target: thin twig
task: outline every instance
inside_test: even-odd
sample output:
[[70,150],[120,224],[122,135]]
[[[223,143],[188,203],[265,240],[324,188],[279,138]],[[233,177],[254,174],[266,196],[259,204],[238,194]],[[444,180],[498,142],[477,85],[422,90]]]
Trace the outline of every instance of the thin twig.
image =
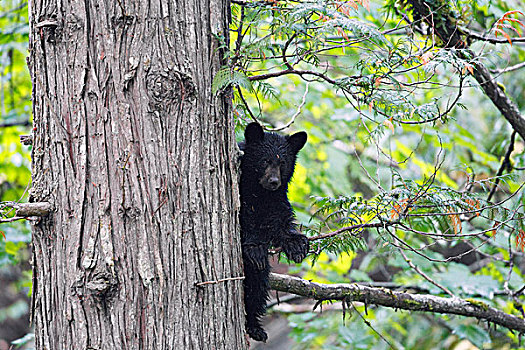
[[[334,231],[323,234],[317,235],[318,236],[309,237],[309,240],[312,241],[329,238],[340,235],[341,234],[349,231],[360,230],[366,228],[380,228],[384,227],[387,223],[379,222],[377,223],[369,223],[352,225],[352,226],[343,227]],[[394,223],[389,223],[392,224]]]
[[216,284],[228,281],[244,280],[245,277],[243,276],[239,276],[241,277],[233,277],[225,278],[217,280],[213,280],[195,283],[195,286],[201,286],[213,284]]
[[511,72],[525,67],[525,62],[522,62],[515,65],[507,67],[503,69],[499,69],[491,70],[492,73],[497,74],[501,74]]
[[510,160],[510,157],[514,149],[516,130],[514,130],[511,135],[510,143],[508,148],[496,175],[495,178],[496,178],[487,199],[487,202],[490,202],[498,186],[500,179],[501,176],[505,170],[506,169],[510,170],[512,167]]
[[253,120],[253,121],[258,122],[257,118],[255,116],[250,109],[248,104],[243,95],[240,87],[239,86],[237,87],[239,95],[247,110],[250,116]]
[[4,223],[13,222],[18,220],[22,220],[27,219],[27,217],[15,216],[13,217],[4,219],[0,219],[0,223]]
[[445,292],[454,298],[457,298],[449,289],[443,286],[432,279],[422,271],[416,266],[413,263],[405,254],[402,249],[399,249],[399,251],[403,257],[410,267],[425,279],[429,282]]
[[288,123],[280,127],[276,128],[265,128],[269,131],[279,131],[283,130],[287,128],[293,124],[296,118],[301,112],[302,108],[305,104],[307,95],[309,90],[309,86],[310,82],[306,82],[306,87],[301,103],[297,108],[297,109],[296,113],[292,116]]
[[[386,339],[379,331],[375,329],[372,325],[357,309],[353,303],[346,303],[350,305],[351,305],[355,312],[358,314],[365,324],[367,326],[381,338],[391,349],[398,349],[398,347],[393,344]],[[347,301],[342,301],[345,302]]]

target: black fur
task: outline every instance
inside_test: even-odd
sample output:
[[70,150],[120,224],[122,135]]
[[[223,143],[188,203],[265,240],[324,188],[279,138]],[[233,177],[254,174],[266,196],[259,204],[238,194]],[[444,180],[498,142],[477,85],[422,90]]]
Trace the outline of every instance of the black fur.
[[294,221],[294,214],[287,197],[288,185],[293,175],[297,154],[307,141],[307,135],[304,131],[285,137],[275,133],[265,133],[259,123],[250,123],[245,130],[245,141],[238,145],[244,153],[241,160],[241,180],[240,185],[241,207],[240,219],[241,229],[241,237],[245,277],[244,284],[244,298],[247,317],[246,330],[250,337],[259,341],[266,341],[267,335],[260,323],[260,318],[265,314],[266,304],[268,297],[270,266],[268,256],[268,250],[269,246],[280,247],[288,258],[296,262],[300,262],[306,257],[309,247],[308,239],[297,231]]

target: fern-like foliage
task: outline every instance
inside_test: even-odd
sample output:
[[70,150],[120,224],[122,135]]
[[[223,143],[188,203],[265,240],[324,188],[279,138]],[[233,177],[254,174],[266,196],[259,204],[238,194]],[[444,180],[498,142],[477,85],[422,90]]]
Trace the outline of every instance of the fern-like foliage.
[[224,68],[219,70],[215,76],[212,83],[212,93],[215,94],[221,90],[229,86],[239,86],[250,91],[254,90],[252,84],[245,74],[238,71],[234,71],[229,68]]
[[[473,237],[489,238],[501,232],[516,234],[525,232],[524,222],[525,216],[520,210],[525,197],[521,194],[515,207],[508,208],[490,203],[475,194],[434,185],[433,182],[421,183],[399,179],[399,183],[391,190],[380,194],[369,200],[364,200],[358,196],[352,197],[342,196],[336,197],[317,197],[314,204],[317,209],[312,218],[322,219],[308,229],[308,234],[314,238],[314,252],[318,254],[323,251],[341,254],[355,251],[367,247],[362,235],[367,232],[377,232],[377,239],[401,248],[406,248],[397,232],[404,231],[420,236],[422,242],[430,242],[436,239],[457,240]],[[464,224],[473,220],[484,222],[493,222],[491,228],[471,234],[471,229]]]

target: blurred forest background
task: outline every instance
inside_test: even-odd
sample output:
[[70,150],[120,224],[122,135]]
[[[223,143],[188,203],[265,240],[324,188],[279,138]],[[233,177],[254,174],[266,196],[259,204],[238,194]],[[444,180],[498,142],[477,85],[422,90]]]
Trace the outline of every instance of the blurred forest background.
[[[489,71],[497,86],[523,115],[525,99],[525,10],[521,0],[321,1],[255,1],[233,0],[229,49],[229,64],[214,80],[214,93],[231,93],[240,141],[245,124],[256,119],[269,129],[289,133],[298,130],[308,131],[308,145],[301,151],[289,196],[302,229],[312,238],[311,257],[288,270],[308,280],[327,283],[361,283],[372,286],[469,300],[482,306],[489,305],[508,314],[524,317],[525,230],[524,217],[525,144],[523,138],[476,80],[474,74],[481,65]],[[372,305],[353,304],[345,313],[339,302],[313,308],[314,302],[296,296],[270,309],[271,319],[285,319],[290,330],[289,341],[295,349],[505,349],[520,347],[520,333],[471,318],[458,316],[403,311]],[[27,2],[8,0],[0,2],[0,201],[25,201],[31,184],[29,147],[21,145],[19,136],[31,133],[31,82],[26,64],[28,33]],[[31,284],[30,257],[30,225],[25,221],[10,221],[14,214],[9,206],[0,206],[0,349],[25,343],[31,338],[28,313]],[[452,42],[431,27],[444,29],[451,24],[462,43]],[[275,255],[273,264],[285,258]]]
[[[14,0],[0,1],[0,201],[27,201],[27,192],[31,184],[30,159],[30,148],[20,143],[20,136],[30,134],[31,130],[31,81],[26,62],[28,54],[28,36],[29,32],[27,2]],[[15,212],[0,203],[0,208],[2,215],[0,223],[0,349],[9,349],[13,340],[21,344],[30,339],[29,314],[30,290],[31,286],[30,249],[31,232],[29,224],[24,221],[8,222]]]

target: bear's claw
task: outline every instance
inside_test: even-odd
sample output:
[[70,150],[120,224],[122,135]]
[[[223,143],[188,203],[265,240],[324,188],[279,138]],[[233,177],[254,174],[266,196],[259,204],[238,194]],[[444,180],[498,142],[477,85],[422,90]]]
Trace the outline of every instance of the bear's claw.
[[258,326],[259,327],[251,326],[247,326],[246,329],[249,336],[253,339],[257,341],[266,342],[267,338],[268,338],[267,334],[262,327]]
[[309,251],[309,241],[307,237],[301,234],[293,234],[287,239],[282,243],[282,248],[287,257],[297,263],[300,263],[307,255]]

